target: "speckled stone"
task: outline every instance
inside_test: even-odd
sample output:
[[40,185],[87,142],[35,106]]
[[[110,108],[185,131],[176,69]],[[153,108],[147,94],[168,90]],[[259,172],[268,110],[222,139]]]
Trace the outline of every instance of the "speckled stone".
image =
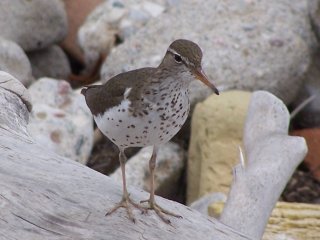
[[149,1],[145,0],[130,0],[126,1],[116,0],[109,0],[97,6],[87,18],[83,25],[80,28],[78,34],[78,41],[84,53],[85,62],[89,69],[92,69],[101,54],[108,55],[114,45],[117,37],[123,41],[133,34],[151,19],[157,17],[162,14],[169,5],[173,5],[178,3],[171,3],[164,0]]
[[55,79],[46,78],[42,78],[30,86],[29,91],[31,96],[32,96],[33,108],[28,129],[32,137],[45,148],[53,151],[63,156],[67,157],[84,164],[86,163],[93,145],[93,120],[91,114],[84,101],[83,96],[79,93],[73,91],[68,83],[64,81],[59,81]]
[[231,0],[203,0],[200,5],[197,0],[187,0],[182,2],[176,7],[170,8],[161,15],[161,19],[152,19],[137,33],[114,50],[106,60],[101,71],[103,80],[122,72],[146,66],[157,66],[160,62],[167,45],[175,39],[180,38],[189,39],[199,44],[204,52],[204,69],[209,77],[217,83],[219,90],[230,89],[236,89],[255,90],[262,89],[272,92],[286,103],[290,103],[295,96],[302,83],[302,77],[309,65],[311,53],[315,43],[314,35],[311,29],[306,1],[271,1],[267,0],[259,1],[259,5],[256,1],[239,1],[235,2]]

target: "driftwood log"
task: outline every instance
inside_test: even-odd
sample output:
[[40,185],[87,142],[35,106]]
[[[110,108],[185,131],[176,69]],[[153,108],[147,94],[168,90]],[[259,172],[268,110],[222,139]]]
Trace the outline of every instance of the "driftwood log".
[[[236,207],[235,200],[231,199],[227,208],[224,212],[223,222],[203,215],[195,210],[175,202],[158,197],[157,200],[160,205],[184,217],[180,219],[171,218],[172,225],[165,224],[152,212],[143,215],[139,211],[133,210],[137,221],[135,224],[128,220],[125,210],[120,210],[105,218],[105,213],[121,199],[121,183],[116,183],[109,178],[87,167],[49,151],[31,138],[26,130],[31,107],[29,94],[12,76],[0,71],[0,214],[0,239],[7,240],[25,239],[23,240],[52,239],[92,239],[96,240],[101,239],[179,239],[190,240],[199,239],[232,240],[257,239],[261,237],[261,229],[267,221],[270,213],[270,200],[265,212],[261,203],[255,209],[265,213],[259,215],[261,219],[257,233],[250,230],[245,231],[247,235],[260,236],[256,238],[249,237],[237,230],[236,222],[241,222],[244,216],[239,216],[238,210],[232,207]],[[133,200],[137,201],[148,198],[148,193],[134,188],[129,188]],[[241,225],[241,229],[249,229],[253,227],[245,224],[251,222],[246,220]],[[242,205],[247,202],[254,205],[254,201],[243,201]],[[236,191],[232,190],[231,197],[235,197]],[[273,194],[271,204],[275,198]],[[232,220],[229,225],[228,218]],[[251,210],[250,214],[255,214]],[[241,214],[245,214],[242,210]]]
[[[27,125],[30,107],[30,98],[24,88],[12,76],[0,72],[0,211],[0,239],[7,240],[23,239],[28,240],[75,239],[79,240],[84,239],[122,239],[187,239],[231,239],[242,240],[248,238],[213,218],[205,216],[190,208],[174,202],[159,197],[157,200],[160,205],[183,216],[182,219],[171,218],[172,226],[165,224],[152,212],[142,215],[138,210],[133,212],[137,221],[134,225],[128,218],[124,209],[118,211],[111,216],[105,217],[105,213],[121,199],[121,183],[116,183],[109,178],[83,165],[49,151],[34,141],[27,132]],[[138,189],[129,188],[133,200],[137,201],[148,198],[148,193]]]

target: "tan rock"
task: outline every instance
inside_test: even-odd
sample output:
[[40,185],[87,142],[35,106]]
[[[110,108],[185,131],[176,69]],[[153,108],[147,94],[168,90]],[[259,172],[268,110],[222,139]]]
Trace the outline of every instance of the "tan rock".
[[[263,237],[263,240],[285,239],[292,240],[312,240],[319,239],[320,225],[320,205],[299,203],[278,202],[273,210]],[[208,211],[209,215],[216,217],[222,212],[223,206],[223,202],[217,202],[209,206]]]
[[233,167],[239,158],[239,152],[238,148],[241,144],[242,140],[243,127],[251,94],[250,92],[240,91],[230,91],[222,93],[219,97],[212,95],[202,103],[199,103],[195,108],[192,119],[191,136],[189,151],[188,170],[187,203],[190,203],[202,196],[211,192],[222,192],[227,193],[232,180],[232,176],[231,172]]

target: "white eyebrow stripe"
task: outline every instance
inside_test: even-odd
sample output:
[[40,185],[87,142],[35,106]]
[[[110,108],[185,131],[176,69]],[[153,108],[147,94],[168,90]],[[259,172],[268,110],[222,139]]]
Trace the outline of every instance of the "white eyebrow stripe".
[[190,65],[194,67],[195,67],[195,64],[194,64],[188,60],[188,59],[183,56],[182,56],[175,51],[174,49],[170,48],[168,48],[168,51],[173,54],[176,55],[180,56],[184,62],[188,65]]
[[181,55],[176,52],[176,51],[169,47],[168,50],[170,52],[173,54],[176,54],[180,56]]

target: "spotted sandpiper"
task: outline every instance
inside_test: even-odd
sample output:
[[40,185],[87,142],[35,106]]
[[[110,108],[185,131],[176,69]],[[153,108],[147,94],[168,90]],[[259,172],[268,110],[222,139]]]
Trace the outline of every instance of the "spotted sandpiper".
[[[168,142],[180,129],[187,118],[190,107],[188,86],[191,81],[198,79],[208,86],[217,94],[219,94],[217,89],[208,79],[203,71],[201,66],[202,52],[199,46],[190,40],[179,39],[171,43],[160,65],[156,68],[143,68],[119,74],[110,79],[103,85],[93,85],[82,89],[81,93],[85,96],[86,102],[92,113],[95,121],[101,132],[117,145],[120,151],[119,155],[119,159],[122,172],[123,188],[123,194],[122,199],[116,206],[105,214],[109,215],[121,207],[126,208],[129,218],[135,222],[130,205],[141,210],[149,209],[153,209],[160,218],[167,223],[171,223],[165,214],[177,217],[181,217],[164,209],[155,202],[154,191],[154,173],[158,149],[159,145]],[[147,202],[149,206],[146,208],[132,201],[129,196],[126,185],[125,168],[126,157],[124,151],[127,147],[144,147],[153,145],[153,152],[149,164],[151,176],[150,196],[148,200],[139,202]]]

